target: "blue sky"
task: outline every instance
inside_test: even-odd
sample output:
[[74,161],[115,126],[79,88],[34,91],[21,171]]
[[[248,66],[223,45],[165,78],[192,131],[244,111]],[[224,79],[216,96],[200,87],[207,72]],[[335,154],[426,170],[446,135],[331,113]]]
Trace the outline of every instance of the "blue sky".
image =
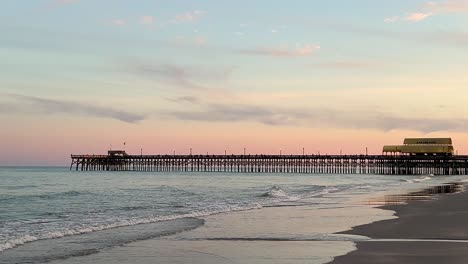
[[[468,39],[468,2],[457,0],[423,1],[376,0],[286,1],[247,1],[117,0],[51,0],[23,1],[5,0],[0,11],[0,95],[0,121],[6,128],[0,135],[8,141],[7,148],[16,150],[15,155],[0,152],[0,164],[29,164],[33,158],[25,156],[24,149],[31,148],[41,150],[54,145],[57,151],[40,162],[47,164],[56,164],[66,161],[63,157],[72,152],[103,151],[110,146],[130,137],[129,151],[135,151],[145,144],[152,152],[168,152],[197,142],[203,151],[218,151],[246,139],[241,131],[250,130],[251,151],[263,152],[272,151],[273,141],[292,149],[301,142],[309,142],[309,134],[319,141],[330,142],[344,134],[364,135],[359,144],[340,142],[351,151],[363,148],[360,144],[369,144],[376,154],[384,143],[396,143],[405,136],[453,136],[462,145],[468,143],[465,102],[468,97],[466,70]],[[225,136],[208,136],[207,131],[217,131]],[[295,134],[293,141],[283,133]],[[195,131],[190,136],[179,131]],[[267,133],[272,133],[272,138],[264,139]],[[320,142],[311,142],[315,149]],[[160,139],[151,139],[156,133]]]

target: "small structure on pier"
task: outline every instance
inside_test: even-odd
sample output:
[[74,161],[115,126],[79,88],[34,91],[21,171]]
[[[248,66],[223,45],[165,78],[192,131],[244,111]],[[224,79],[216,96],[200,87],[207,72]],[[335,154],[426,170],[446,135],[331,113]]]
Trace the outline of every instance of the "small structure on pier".
[[111,157],[121,157],[128,156],[128,154],[123,150],[109,150],[108,152],[108,156]]
[[451,138],[405,138],[403,145],[388,145],[383,147],[383,154],[412,155],[435,155],[452,156],[454,153],[454,149]]

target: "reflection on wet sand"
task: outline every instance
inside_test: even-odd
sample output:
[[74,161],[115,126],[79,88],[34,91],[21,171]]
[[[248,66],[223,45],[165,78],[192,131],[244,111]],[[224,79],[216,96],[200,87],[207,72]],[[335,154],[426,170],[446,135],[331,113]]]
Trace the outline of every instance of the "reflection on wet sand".
[[460,183],[446,183],[441,185],[430,187],[419,191],[411,192],[404,194],[400,194],[386,195],[383,197],[369,200],[367,204],[374,205],[403,205],[410,201],[425,201],[433,199],[434,196],[439,194],[458,193],[464,191],[464,185]]

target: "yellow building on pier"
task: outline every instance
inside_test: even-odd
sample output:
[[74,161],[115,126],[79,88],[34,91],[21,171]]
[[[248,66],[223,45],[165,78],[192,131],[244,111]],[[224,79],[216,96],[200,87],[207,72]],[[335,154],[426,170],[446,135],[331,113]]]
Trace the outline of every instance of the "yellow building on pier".
[[451,138],[406,138],[403,145],[388,145],[383,147],[383,154],[402,155],[441,155],[450,156],[454,154],[454,149]]

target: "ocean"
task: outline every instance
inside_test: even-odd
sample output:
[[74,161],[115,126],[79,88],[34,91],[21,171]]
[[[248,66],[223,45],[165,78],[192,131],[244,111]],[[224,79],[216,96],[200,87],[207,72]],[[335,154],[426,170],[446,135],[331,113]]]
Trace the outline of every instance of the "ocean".
[[[312,211],[318,212],[332,209],[341,210],[349,209],[345,220],[342,215],[331,214],[327,216],[328,227],[314,229],[314,234],[294,234],[287,236],[290,241],[301,240],[304,236],[313,237],[316,242],[328,243],[333,232],[342,231],[344,222],[350,227],[379,219],[389,218],[389,214],[375,208],[370,200],[392,193],[401,193],[447,182],[463,181],[463,176],[405,176],[357,175],[281,174],[201,173],[113,172],[84,172],[70,171],[64,167],[0,167],[0,263],[30,263],[65,262],[71,259],[79,259],[118,247],[141,241],[167,238],[179,234],[183,234],[203,226],[207,217],[218,215],[228,218],[238,212],[251,212],[267,209],[271,212],[287,207],[306,207]],[[274,241],[275,234],[273,230],[269,235]],[[324,259],[317,259],[315,263],[324,263]],[[341,222],[340,226],[333,226],[336,221]],[[335,240],[346,239],[338,236]],[[223,234],[229,239],[229,234]]]

